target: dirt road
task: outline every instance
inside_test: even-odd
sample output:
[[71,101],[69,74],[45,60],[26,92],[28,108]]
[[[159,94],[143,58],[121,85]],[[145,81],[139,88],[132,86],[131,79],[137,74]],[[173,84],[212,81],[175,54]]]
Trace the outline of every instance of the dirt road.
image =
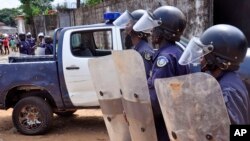
[[15,128],[13,126],[11,117],[12,109],[10,109],[7,111],[0,110],[0,141],[109,141],[109,139],[104,122],[101,111],[99,109],[89,110],[79,110],[75,113],[73,117],[64,118],[54,115],[54,120],[53,125],[51,129],[47,134],[43,135],[33,136],[29,136],[23,135],[17,132]]

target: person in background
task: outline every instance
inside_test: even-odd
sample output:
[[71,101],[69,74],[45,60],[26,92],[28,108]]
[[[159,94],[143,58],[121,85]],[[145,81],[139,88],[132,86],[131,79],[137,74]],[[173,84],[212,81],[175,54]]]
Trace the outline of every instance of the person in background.
[[24,54],[28,55],[30,51],[29,52],[30,46],[30,45],[26,40],[26,34],[24,33],[19,33],[18,36],[20,41],[17,43],[17,45],[19,49],[20,54]]
[[3,42],[3,46],[5,51],[5,55],[8,55],[9,53],[9,42],[8,35],[6,34],[2,35],[4,36]]
[[28,50],[30,50],[29,54],[31,55],[35,55],[35,51],[36,43],[35,39],[33,38],[31,33],[29,31],[26,35],[26,39],[29,43],[30,45],[30,49]]
[[242,31],[235,27],[230,25],[224,24],[219,24],[211,27],[204,31],[200,37],[193,37],[187,46],[184,52],[179,61],[180,65],[186,65],[191,63],[195,64],[200,63],[202,72],[206,72],[212,75],[219,82],[227,109],[231,123],[232,124],[237,124],[241,125],[246,124],[250,124],[250,101],[248,92],[245,86],[240,77],[236,71],[238,70],[246,55],[247,49],[247,40],[245,36]]
[[38,34],[37,47],[43,47],[41,46],[45,43],[44,38],[44,34],[45,33],[41,32]]
[[45,36],[44,41],[45,39],[45,43],[41,46],[44,48],[45,48],[45,55],[52,55],[53,53],[53,41],[51,37],[49,36]]
[[152,30],[152,44],[158,48],[159,48],[155,53],[153,57],[152,76],[151,74],[148,80],[148,84],[154,117],[158,141],[169,141],[169,138],[161,110],[154,85],[155,80],[160,78],[164,78],[183,75],[190,73],[189,66],[183,66],[177,63],[183,52],[182,48],[175,43],[175,42],[180,40],[180,36],[182,35],[184,30],[186,26],[186,18],[182,11],[175,7],[171,6],[162,6],[154,10],[153,14],[149,13],[145,13],[140,19],[132,28],[136,31],[146,31]]
[[16,43],[14,37],[11,37],[10,41],[10,45],[11,51],[16,52],[17,51],[16,48]]
[[3,39],[1,34],[0,41],[0,52],[2,56],[4,54],[3,47]]

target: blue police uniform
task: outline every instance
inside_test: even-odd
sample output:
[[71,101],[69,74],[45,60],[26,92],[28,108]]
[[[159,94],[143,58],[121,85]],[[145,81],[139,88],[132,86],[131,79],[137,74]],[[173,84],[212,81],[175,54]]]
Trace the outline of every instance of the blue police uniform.
[[35,40],[34,38],[27,38],[28,43],[29,41],[30,46],[29,53],[30,55],[34,55],[35,53],[35,47],[34,46],[36,45]]
[[154,52],[153,48],[149,46],[149,45],[146,41],[142,40],[134,47],[134,51],[135,50],[140,53],[143,59],[144,64],[146,73],[147,79],[149,78],[151,69],[152,67],[152,59]]
[[44,44],[43,43],[41,47],[44,48],[45,48],[45,55],[49,55],[53,54],[53,44],[49,44],[45,43]]
[[218,81],[221,87],[224,99],[228,112],[230,118],[231,124],[250,124],[250,106],[248,92],[244,84],[236,72],[223,72],[221,76],[217,78]]
[[158,141],[168,141],[169,139],[165,125],[165,124],[157,97],[155,89],[154,84],[155,79],[160,78],[164,78],[188,74],[190,71],[188,66],[178,65],[178,61],[183,51],[182,51],[180,47],[173,42],[174,43],[168,43],[162,47],[154,54],[153,61],[152,74],[148,81],[150,95],[152,107],[154,115],[155,122],[158,139]]
[[20,41],[19,44],[19,52],[22,54],[27,54],[28,56],[29,52],[30,46],[29,42],[25,41]]

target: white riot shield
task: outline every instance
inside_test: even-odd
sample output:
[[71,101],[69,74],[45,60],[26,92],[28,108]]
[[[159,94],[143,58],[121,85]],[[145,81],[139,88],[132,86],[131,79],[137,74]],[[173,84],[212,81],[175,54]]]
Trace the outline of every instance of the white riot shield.
[[126,50],[122,51],[113,51],[112,54],[115,64],[116,69],[119,77],[121,86],[121,90],[123,97],[123,105],[129,125],[129,130],[133,141],[157,141],[156,131],[154,122],[152,109],[151,105],[149,92],[147,83],[145,70],[144,63],[140,54],[133,50]]
[[155,86],[158,98],[164,118],[170,139],[173,141],[229,141],[229,130],[230,122],[227,111],[224,101],[220,86],[214,77],[213,77],[208,74],[199,72],[197,73],[175,77],[160,79],[155,80]]
[[89,60],[89,67],[91,75],[92,80],[97,94],[104,119],[110,139],[110,141],[131,141],[131,139],[129,131],[128,124],[125,119],[123,113],[123,109],[121,96],[120,91],[120,86],[118,78],[115,70],[114,63],[111,56],[104,56],[106,57],[101,57]]

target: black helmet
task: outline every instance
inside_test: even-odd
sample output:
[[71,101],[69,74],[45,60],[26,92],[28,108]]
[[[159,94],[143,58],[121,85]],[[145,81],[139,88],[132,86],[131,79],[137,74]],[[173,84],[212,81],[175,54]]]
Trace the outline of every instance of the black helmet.
[[201,63],[202,67],[202,71],[207,71],[205,70],[213,71],[219,68],[222,70],[227,70],[234,71],[238,69],[240,64],[245,57],[247,50],[247,41],[245,35],[237,28],[233,26],[224,24],[218,24],[220,25],[215,25],[209,28],[202,34],[200,38],[194,37],[190,40],[186,48],[179,61],[180,64],[185,65],[190,63],[195,64],[200,63],[200,58],[204,57],[204,59]]
[[245,36],[242,32],[242,31],[235,27],[230,25],[222,24],[218,24],[220,25],[216,25],[209,28],[201,35],[200,40],[202,44],[207,45],[212,45],[213,49],[211,53],[207,54],[205,57],[206,61],[211,65],[213,64],[213,66],[215,65],[220,68],[226,70],[236,70],[239,68],[239,64],[244,60],[247,50],[247,41]]
[[182,35],[184,30],[186,26],[186,19],[183,13],[178,8],[171,6],[162,6],[158,8],[152,13],[148,12],[142,16],[138,22],[133,26],[133,29],[136,31],[151,31],[153,28],[154,33],[153,34],[159,38],[161,38],[165,39],[169,41],[178,41],[180,40],[180,36]]
[[134,21],[138,21],[144,14],[145,12],[146,14],[146,10],[140,9],[136,10],[134,10],[131,14]]
[[53,42],[52,38],[50,37],[52,36],[45,36],[44,39],[45,43],[49,44]]
[[26,37],[26,34],[22,32],[21,31],[18,35],[18,36],[21,41],[25,41]]
[[150,34],[140,31],[137,32],[133,30],[133,25],[148,11],[141,9],[137,9],[139,10],[135,10],[131,13],[132,19],[132,20],[128,22],[125,29],[126,31],[131,37],[136,36],[142,39],[143,40],[148,41],[147,38]]
[[154,19],[159,20],[161,22],[159,27],[164,30],[164,34],[166,34],[169,39],[174,41],[178,41],[180,40],[180,36],[182,35],[184,30],[186,26],[186,18],[182,11],[175,7],[171,6],[162,6],[153,11],[153,15]]

